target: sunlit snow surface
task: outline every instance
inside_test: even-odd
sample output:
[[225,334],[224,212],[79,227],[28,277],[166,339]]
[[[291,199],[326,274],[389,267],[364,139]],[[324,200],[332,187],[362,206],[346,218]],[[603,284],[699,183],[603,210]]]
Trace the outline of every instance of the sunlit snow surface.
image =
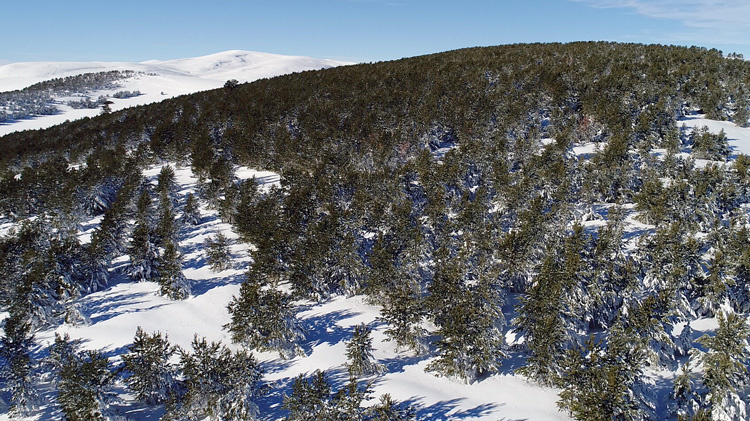
[[[378,308],[366,303],[362,295],[348,298],[338,297],[320,304],[301,302],[299,316],[308,335],[303,345],[306,355],[287,360],[280,359],[277,353],[256,353],[265,370],[264,380],[273,385],[273,392],[258,401],[262,414],[283,417],[280,407],[296,376],[318,370],[327,370],[332,381],[339,386],[347,380],[345,346],[357,324],[366,323],[373,327],[374,357],[388,368],[388,373],[373,379],[374,398],[389,392],[394,399],[412,404],[418,410],[418,419],[436,420],[455,419],[467,420],[486,419],[568,420],[567,415],[556,410],[557,390],[540,387],[512,374],[521,361],[512,358],[506,362],[502,373],[470,385],[425,373],[424,369],[431,359],[397,351],[393,343],[385,341],[384,325],[377,321]],[[171,342],[189,351],[194,334],[235,347],[222,326],[230,321],[226,305],[237,294],[251,256],[251,247],[239,241],[231,226],[220,221],[215,211],[201,207],[202,221],[199,226],[182,228],[178,235],[185,275],[192,282],[193,296],[183,301],[172,301],[159,295],[159,285],[150,282],[134,283],[118,274],[106,289],[80,298],[80,305],[91,324],[75,326],[65,324],[54,329],[38,332],[35,337],[42,350],[53,343],[55,333],[68,333],[72,339],[82,339],[84,348],[101,350],[117,365],[139,326],[147,332],[159,331],[168,335]],[[202,246],[204,239],[220,231],[230,239],[234,267],[216,274],[209,269]],[[125,399],[115,407],[132,421],[158,419],[163,409],[137,404],[120,384],[117,390]],[[195,191],[197,181],[188,167],[177,167],[175,171],[178,187],[178,218],[187,194]],[[235,173],[241,179],[255,178],[263,190],[279,183],[279,174],[239,167]],[[61,415],[54,405],[46,404],[32,419],[59,419]],[[42,388],[42,402],[53,402],[55,394],[53,387]],[[144,174],[154,184],[161,167],[151,167]],[[127,257],[117,260],[114,266],[121,268],[127,261]]]
[[[22,89],[35,83],[61,77],[116,70],[131,70],[139,73],[135,76],[122,81],[117,88],[109,91],[94,91],[87,95],[95,100],[100,95],[110,95],[118,91],[140,91],[143,95],[125,99],[109,98],[113,103],[110,108],[115,111],[134,106],[157,102],[176,96],[222,87],[227,80],[235,79],[242,83],[297,72],[333,67],[350,63],[305,57],[280,55],[256,52],[234,50],[200,57],[165,61],[149,61],[138,63],[114,62],[39,62],[13,63],[0,66],[0,92]],[[95,116],[101,113],[99,109],[76,110],[66,105],[59,105],[60,114],[16,121],[12,123],[0,123],[0,136],[16,131],[45,128],[71,120]]]

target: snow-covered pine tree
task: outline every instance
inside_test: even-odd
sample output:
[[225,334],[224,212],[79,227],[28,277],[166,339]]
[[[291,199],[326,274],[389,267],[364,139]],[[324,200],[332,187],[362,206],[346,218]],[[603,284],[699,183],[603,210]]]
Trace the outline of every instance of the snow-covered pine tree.
[[82,352],[78,351],[76,342],[72,342],[67,335],[63,337],[57,335],[51,353],[52,362],[58,369],[57,373],[58,377],[57,385],[58,397],[58,402],[67,420],[106,420],[104,415],[111,399],[110,389],[115,376],[109,366],[109,359],[97,351],[90,351]]
[[377,363],[372,354],[372,340],[371,335],[372,329],[364,324],[355,326],[351,339],[346,345],[347,364],[346,362],[347,369],[351,377],[358,377],[365,375],[379,374],[383,372],[384,368],[381,364]]
[[515,330],[523,335],[525,344],[528,348],[530,353],[525,366],[519,369],[520,373],[543,384],[554,384],[560,372],[559,364],[565,353],[565,344],[570,340],[563,318],[565,308],[563,287],[558,275],[561,270],[555,261],[555,256],[549,255],[543,262],[534,282],[522,299],[518,311],[518,317],[514,320]]
[[212,238],[207,238],[204,242],[204,247],[206,251],[207,259],[212,271],[220,272],[231,267],[231,257],[228,240],[220,231]]
[[426,347],[421,341],[427,331],[420,326],[426,314],[418,289],[420,285],[415,285],[408,280],[385,291],[379,318],[387,324],[385,331],[387,337],[386,341],[393,340],[399,348],[404,347],[418,353],[422,353]]
[[256,418],[258,410],[254,401],[263,391],[261,383],[263,373],[257,361],[252,354],[244,350],[232,352],[227,347],[215,342],[208,343],[205,338],[199,339],[196,335],[192,344],[192,353],[181,351],[181,365],[186,391],[177,404],[171,407],[165,418],[174,420],[207,418],[225,420],[252,420]]
[[301,374],[295,379],[292,385],[291,394],[283,396],[283,407],[288,413],[286,419],[290,421],[304,421],[318,419],[324,419],[328,409],[328,401],[330,397],[332,386],[326,376],[325,372],[317,370],[308,378]]
[[156,237],[159,245],[163,247],[166,241],[175,241],[177,233],[177,226],[172,202],[170,198],[167,194],[160,194],[159,201],[160,212],[155,231]]
[[671,394],[670,393],[669,415],[674,418],[680,420],[684,420],[693,419],[700,409],[700,397],[696,392],[689,368],[689,364],[684,364],[680,374],[676,376]]
[[183,210],[182,220],[183,224],[195,225],[199,225],[201,222],[201,217],[198,204],[198,201],[193,193],[188,193]]
[[158,276],[159,256],[158,248],[151,225],[151,219],[150,212],[151,204],[150,193],[146,187],[140,195],[138,202],[135,225],[128,248],[128,253],[130,257],[130,261],[127,272],[132,279],[137,282],[146,282],[156,280]]
[[160,197],[164,197],[171,198],[175,193],[177,188],[174,168],[170,165],[163,165],[157,177],[157,192]]
[[640,377],[644,358],[643,347],[618,326],[612,327],[606,345],[601,341],[596,341],[592,335],[583,347],[577,344],[567,350],[561,362],[562,372],[556,383],[563,389],[560,393],[559,407],[566,410],[577,419],[590,421],[609,419],[634,420],[653,419],[653,411],[655,407],[649,397],[644,396],[645,388]]
[[415,419],[416,415],[413,407],[395,402],[388,394],[381,395],[379,403],[364,408],[362,404],[369,399],[372,393],[372,387],[371,383],[360,384],[356,378],[350,377],[349,381],[338,390],[334,389],[325,372],[316,370],[308,379],[303,375],[299,375],[294,381],[290,395],[284,395],[283,408],[288,412],[286,420],[293,421],[336,420],[363,421],[367,420],[388,421],[407,421]]
[[232,337],[232,342],[241,343],[251,348],[276,351],[284,358],[290,358],[303,352],[298,342],[304,339],[304,334],[299,322],[296,318],[296,310],[289,295],[273,287],[264,288],[258,283],[249,278],[241,285],[239,298],[235,295],[227,306],[232,321],[223,327],[228,330]]
[[164,403],[175,391],[177,384],[177,370],[170,361],[177,349],[169,343],[167,336],[157,332],[150,334],[144,332],[139,325],[136,332],[133,342],[128,348],[128,352],[122,356],[125,371],[130,373],[126,380],[129,389],[134,392],[136,399],[151,404]]
[[702,381],[707,390],[704,404],[714,419],[732,419],[747,413],[747,405],[739,395],[740,388],[748,383],[747,376],[747,364],[750,360],[750,327],[743,316],[732,313],[718,312],[717,317],[719,325],[714,336],[703,335],[697,341],[706,348],[705,353],[697,348],[692,349],[693,355],[704,367]]
[[504,320],[499,306],[501,301],[494,283],[494,277],[486,261],[478,263],[475,271],[467,274],[462,267],[466,256],[460,255],[439,263],[429,289],[431,294],[428,298],[434,321],[437,326],[440,337],[435,343],[438,349],[437,358],[425,369],[441,375],[458,378],[470,382],[485,374],[496,372],[506,357],[502,349],[504,344],[501,327]]
[[[33,335],[30,321],[28,292],[22,290],[17,292],[9,308],[9,315],[5,320],[3,328],[5,334],[0,340],[0,391],[10,394],[10,414],[23,416],[36,406],[37,393],[34,388],[34,362],[31,356],[31,348],[33,344]],[[21,284],[18,289],[24,289],[25,285]]]
[[182,259],[173,241],[168,238],[163,244],[165,249],[159,259],[159,271],[157,280],[160,285],[160,293],[163,295],[175,300],[179,300],[186,299],[191,293],[190,283],[186,278],[182,270]]

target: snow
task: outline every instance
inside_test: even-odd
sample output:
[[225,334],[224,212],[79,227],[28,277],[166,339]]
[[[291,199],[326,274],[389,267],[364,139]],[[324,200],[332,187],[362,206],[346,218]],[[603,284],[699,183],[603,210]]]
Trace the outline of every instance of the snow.
[[[255,353],[265,369],[264,381],[272,385],[274,392],[259,401],[262,415],[284,416],[278,409],[296,377],[301,374],[310,374],[317,370],[326,370],[334,384],[340,386],[347,381],[346,362],[346,344],[355,326],[364,323],[373,328],[374,357],[388,368],[387,374],[366,378],[373,381],[373,404],[381,394],[390,393],[394,399],[414,405],[420,419],[440,420],[445,419],[479,420],[524,419],[567,420],[566,414],[559,412],[556,405],[558,390],[541,387],[512,372],[521,362],[515,359],[507,361],[501,373],[469,385],[423,371],[433,358],[426,356],[416,356],[396,349],[394,344],[385,340],[385,325],[377,320],[379,308],[368,303],[363,296],[333,298],[322,303],[300,302],[299,318],[306,330],[306,338],[302,346],[306,354],[289,360],[280,359],[277,353],[265,352]],[[253,247],[239,242],[230,225],[222,222],[215,211],[201,206],[202,223],[194,227],[183,227],[178,238],[183,258],[183,271],[192,284],[193,294],[184,301],[173,301],[159,295],[159,286],[153,282],[134,283],[118,274],[107,289],[82,297],[79,301],[80,308],[90,321],[87,325],[64,325],[36,333],[36,342],[44,347],[54,343],[55,333],[67,334],[74,339],[82,339],[84,348],[102,350],[116,365],[132,340],[138,326],[148,333],[159,331],[167,335],[171,342],[189,351],[195,335],[236,348],[222,326],[231,321],[226,306],[239,290]],[[230,240],[234,267],[218,273],[212,272],[206,263],[202,241],[218,232],[224,233]],[[197,180],[189,168],[173,165],[180,203],[184,203],[185,196],[196,189]],[[256,178],[262,190],[279,183],[279,174],[240,167],[234,171],[239,179]],[[126,395],[120,395],[124,401],[116,406],[131,420],[153,419],[155,412],[136,403]],[[162,166],[153,166],[143,173],[154,183]],[[101,218],[83,224],[82,235],[88,235]],[[43,418],[49,415],[49,406],[38,415]],[[116,259],[115,266],[124,265],[126,258]]]
[[692,115],[679,120],[678,124],[681,126],[683,123],[689,128],[700,128],[706,125],[711,133],[717,134],[722,130],[724,130],[733,155],[742,154],[750,155],[750,128],[746,128],[740,127],[731,122],[706,119],[704,115]]
[[[138,72],[135,76],[122,81],[117,88],[110,91],[89,92],[88,96],[95,99],[100,95],[110,95],[118,91],[140,91],[143,95],[124,99],[110,98],[112,111],[157,102],[176,96],[222,87],[227,80],[234,79],[242,83],[297,72],[333,67],[352,63],[306,57],[280,55],[258,52],[232,50],[200,57],[163,61],[153,60],[139,63],[117,62],[37,62],[15,63],[0,66],[0,92],[18,90],[39,82],[67,76],[117,70],[130,70]],[[0,124],[0,136],[17,131],[46,128],[66,121],[95,116],[101,113],[99,109],[76,110],[64,105],[59,105],[61,113],[49,116],[40,116],[35,118]]]

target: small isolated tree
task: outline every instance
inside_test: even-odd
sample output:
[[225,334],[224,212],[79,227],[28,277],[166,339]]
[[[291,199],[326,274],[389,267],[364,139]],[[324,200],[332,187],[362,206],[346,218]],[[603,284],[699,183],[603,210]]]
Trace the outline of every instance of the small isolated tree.
[[182,271],[181,264],[181,257],[176,248],[175,244],[170,240],[164,242],[164,251],[159,259],[160,267],[158,281],[161,287],[159,292],[163,295],[175,300],[179,300],[186,299],[191,293],[189,283]]
[[124,367],[130,374],[126,381],[129,388],[134,393],[137,400],[151,404],[157,404],[166,402],[170,395],[174,393],[177,383],[176,378],[177,370],[169,361],[178,349],[169,343],[167,336],[157,332],[149,335],[138,326],[133,343],[128,348],[128,353],[123,355]]
[[199,225],[201,221],[201,217],[197,200],[193,194],[189,193],[187,196],[183,211],[182,221],[184,224],[195,225]]
[[227,80],[224,85],[224,88],[228,90],[233,90],[239,86],[239,81],[236,79],[229,79],[231,80]]
[[372,329],[364,324],[361,324],[355,327],[351,340],[346,344],[347,368],[350,376],[355,377],[366,375],[379,374],[383,372],[384,368],[381,364],[377,363],[372,355],[372,340],[371,335]]
[[204,243],[206,251],[208,263],[213,271],[218,272],[225,270],[231,267],[231,255],[229,249],[228,239],[220,232],[212,238],[207,238]]
[[692,143],[692,150],[696,157],[700,159],[718,160],[723,161],[727,159],[731,153],[725,133],[722,128],[719,134],[711,134],[707,126],[702,127],[694,129],[690,136]]

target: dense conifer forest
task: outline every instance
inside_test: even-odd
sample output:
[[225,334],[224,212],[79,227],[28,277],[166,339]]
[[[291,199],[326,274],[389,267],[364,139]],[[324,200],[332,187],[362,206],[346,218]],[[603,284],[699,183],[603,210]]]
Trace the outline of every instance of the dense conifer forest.
[[[299,301],[322,301],[337,296],[363,295],[379,309],[389,340],[417,355],[431,355],[427,371],[463,382],[480,382],[499,372],[508,359],[522,360],[515,373],[539,385],[559,388],[559,408],[577,419],[739,419],[747,415],[750,354],[750,158],[732,151],[724,134],[682,127],[678,120],[693,113],[747,127],[750,110],[750,63],[704,48],[594,42],[565,44],[531,44],[465,49],[406,59],[305,72],[190,95],[36,131],[19,132],[0,138],[0,222],[16,224],[0,241],[0,304],[7,313],[0,348],[2,386],[12,414],[30,412],[40,373],[55,380],[60,408],[68,419],[104,419],[112,382],[124,382],[140,402],[164,406],[164,419],[250,419],[262,416],[254,402],[269,389],[253,351],[273,351],[288,359],[305,353],[305,325],[296,318]],[[162,333],[139,331],[117,367],[98,351],[82,351],[75,341],[60,335],[48,351],[35,349],[34,332],[62,323],[86,323],[76,300],[108,285],[112,261],[129,256],[123,273],[133,281],[158,281],[162,295],[178,301],[193,293],[182,271],[176,234],[180,226],[199,223],[198,203],[214,208],[254,250],[238,295],[226,304],[232,320],[225,327],[236,348],[195,337],[191,350],[177,349]],[[276,418],[414,420],[414,410],[384,394],[376,404],[365,405],[371,384],[357,380],[384,370],[373,358],[369,326],[361,325],[347,343],[349,382],[337,389],[323,371],[296,380]],[[142,171],[151,164],[187,164],[200,179],[200,190],[183,201],[176,198],[172,166],[164,165],[155,186],[145,182]],[[281,175],[281,186],[262,191],[253,179],[239,181],[232,172],[238,166],[270,170]],[[225,237],[219,235],[205,240],[208,263],[217,271],[232,264]],[[691,321],[716,319],[717,329],[694,340]],[[79,241],[79,226],[95,217],[100,221],[89,243]],[[668,398],[658,399],[653,373],[676,373],[667,379]]]

